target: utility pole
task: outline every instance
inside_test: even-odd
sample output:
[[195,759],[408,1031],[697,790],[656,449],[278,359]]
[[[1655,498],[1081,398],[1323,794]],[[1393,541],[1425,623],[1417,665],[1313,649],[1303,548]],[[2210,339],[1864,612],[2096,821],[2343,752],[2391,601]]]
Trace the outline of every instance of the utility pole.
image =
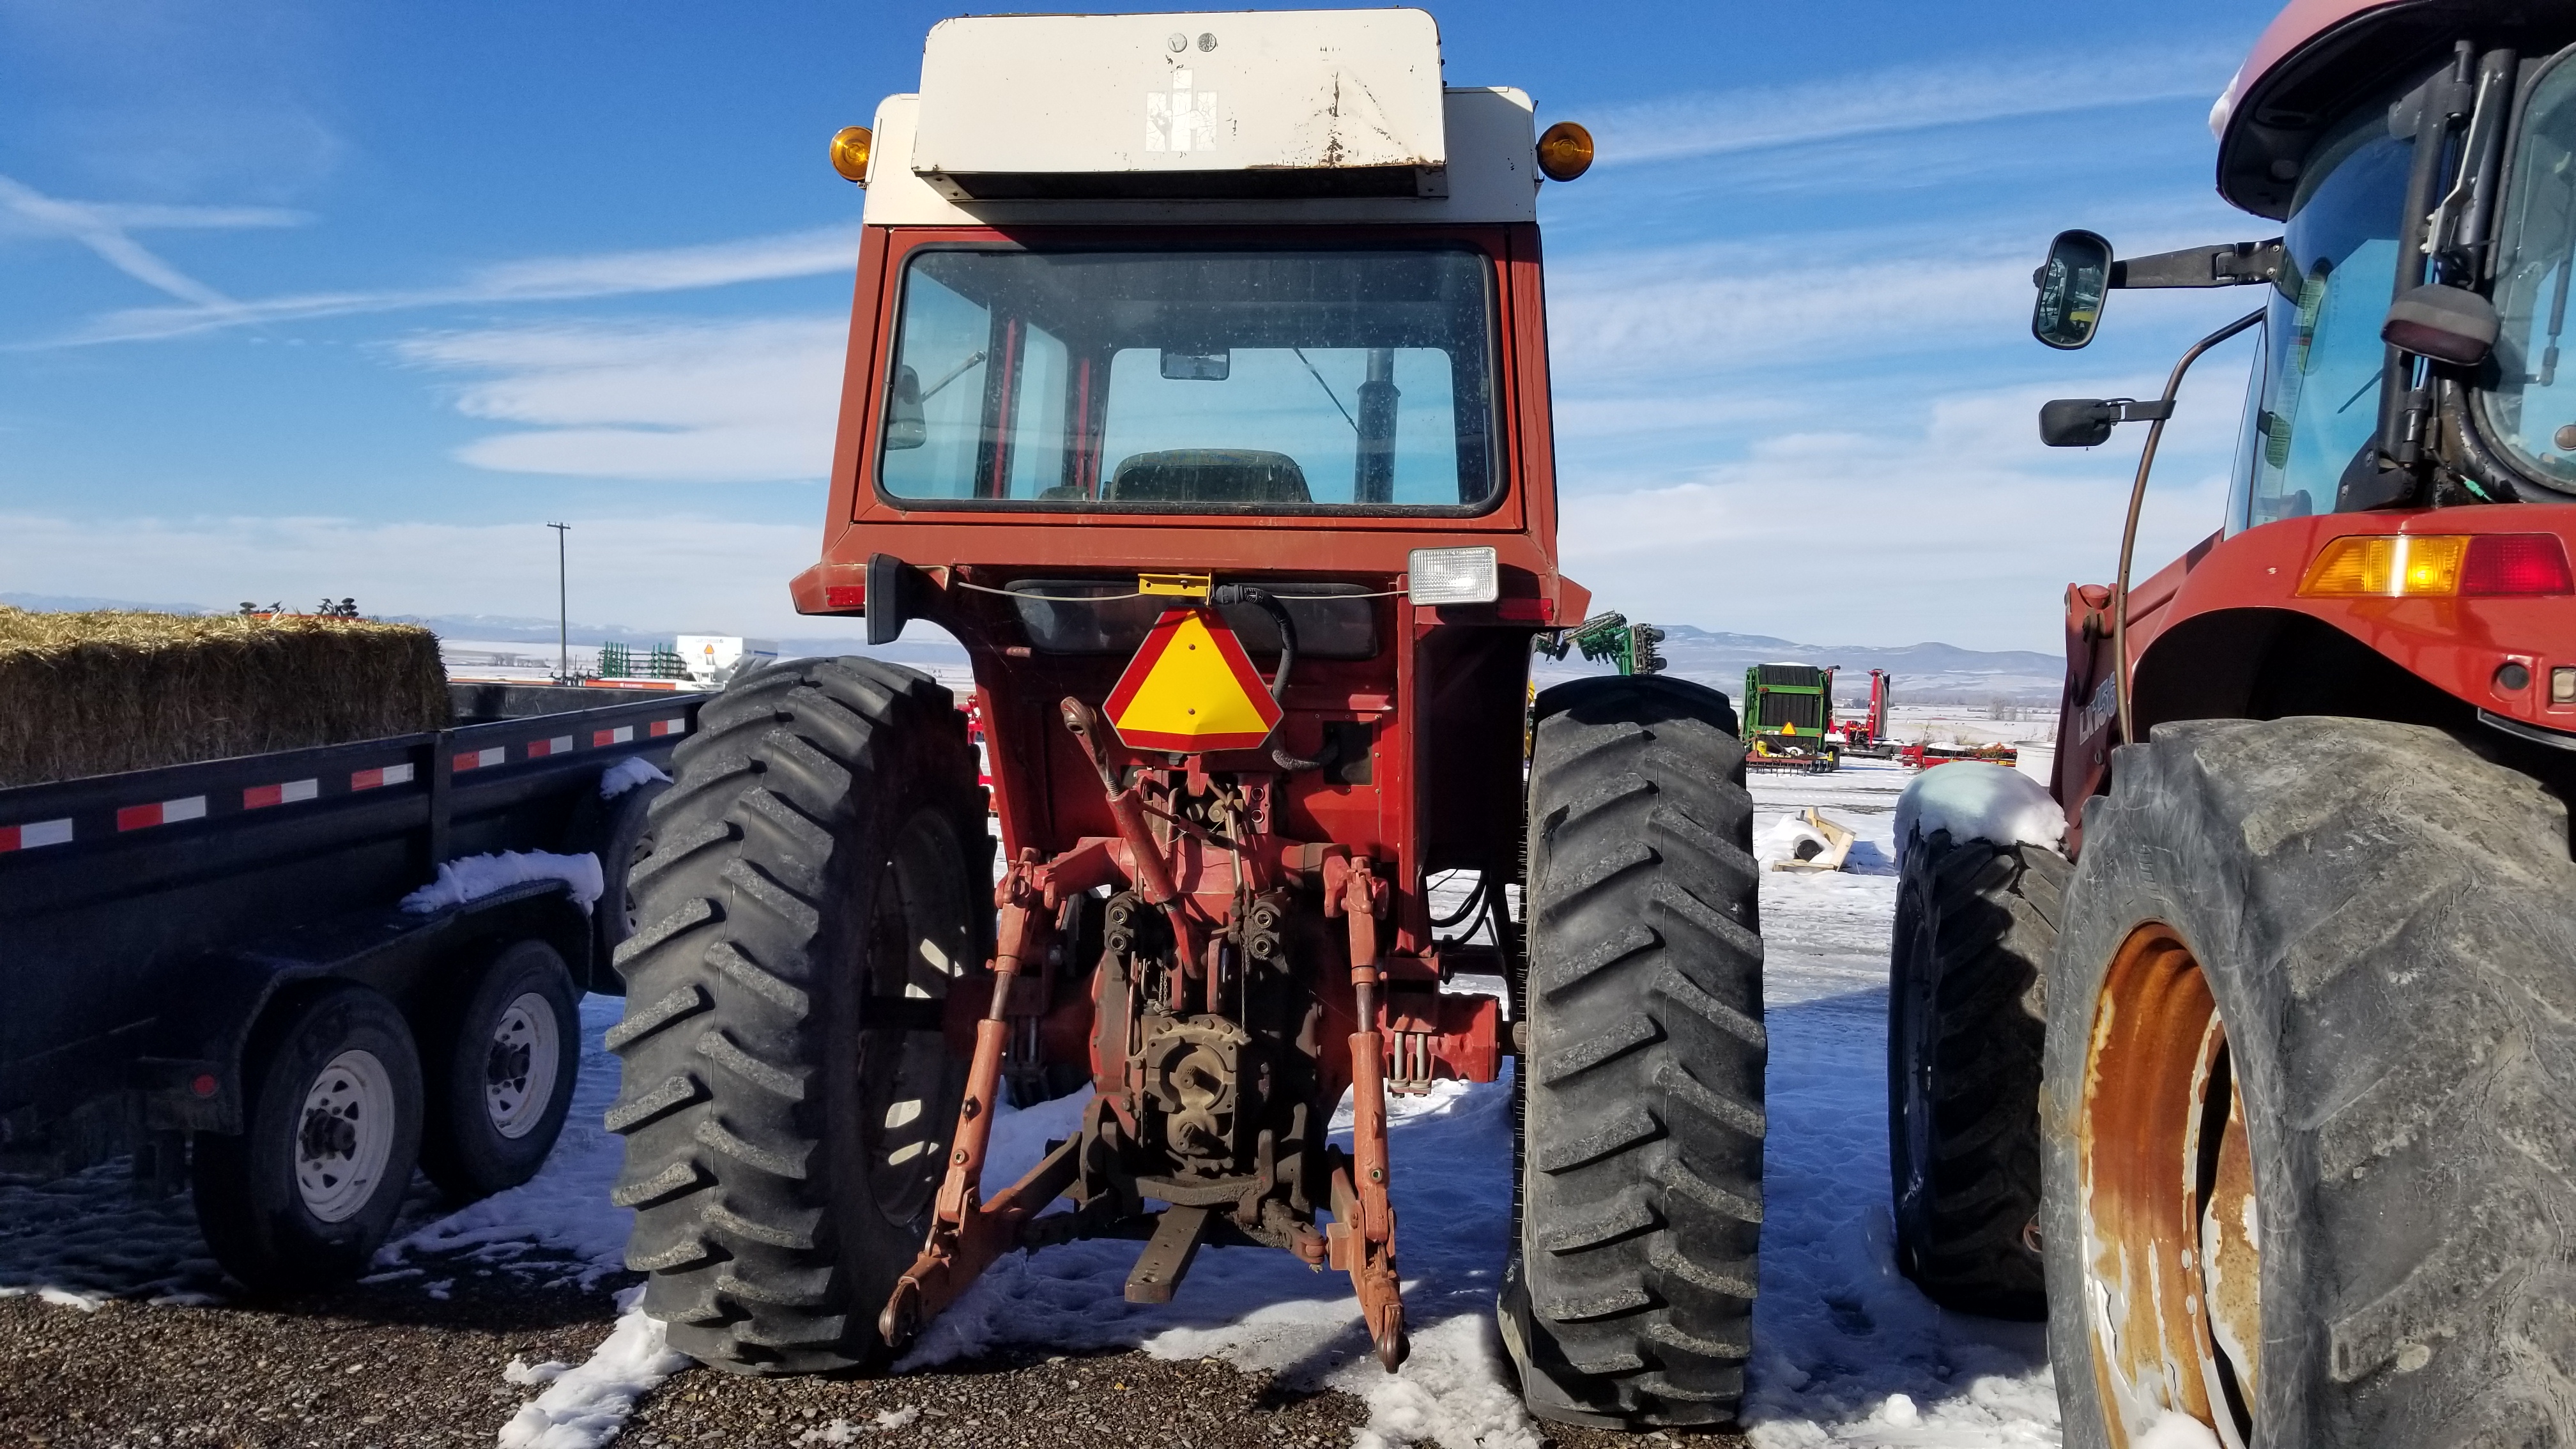
[[566,558],[566,540],[570,524],[550,521],[546,526],[556,531],[558,536],[559,618],[559,666],[557,683],[568,684],[572,682],[569,666],[568,647],[568,588]]

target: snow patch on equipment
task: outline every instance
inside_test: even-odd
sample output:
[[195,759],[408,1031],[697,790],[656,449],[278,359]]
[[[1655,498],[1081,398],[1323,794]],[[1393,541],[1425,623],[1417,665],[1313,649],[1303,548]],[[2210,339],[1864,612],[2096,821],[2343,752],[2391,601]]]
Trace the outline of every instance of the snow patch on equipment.
[[599,794],[602,799],[612,799],[642,784],[654,782],[671,783],[671,777],[641,756],[626,759],[604,770],[599,781]]
[[1830,843],[1823,834],[1810,826],[1799,815],[1786,815],[1755,835],[1753,851],[1757,861],[1766,866],[1782,861],[1800,858],[1797,847],[1802,843],[1813,843],[1818,854],[1830,848]]
[[1906,787],[1896,804],[1894,842],[1898,862],[1911,842],[1947,830],[1954,841],[1983,840],[2000,845],[2033,844],[2060,849],[2065,835],[2065,814],[2041,784],[2015,769],[1987,762],[1963,761],[1926,769]]
[[584,1364],[563,1373],[535,1400],[523,1406],[498,1433],[498,1449],[598,1449],[619,1435],[639,1398],[694,1361],[668,1347],[664,1325],[641,1310],[642,1284],[617,1295],[621,1315],[609,1336]]
[[590,853],[567,855],[531,851],[488,854],[457,859],[440,864],[435,881],[405,896],[399,904],[404,912],[423,914],[466,903],[516,885],[534,881],[559,880],[566,884],[575,902],[587,913],[603,892],[604,880],[599,860]]

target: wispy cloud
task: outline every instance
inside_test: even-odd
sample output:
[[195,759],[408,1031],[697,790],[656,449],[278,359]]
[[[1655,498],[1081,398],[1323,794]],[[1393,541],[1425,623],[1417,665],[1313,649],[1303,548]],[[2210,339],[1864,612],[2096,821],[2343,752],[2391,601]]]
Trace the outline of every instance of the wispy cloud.
[[1811,144],[1820,141],[2182,98],[2216,96],[2233,72],[2236,56],[2214,49],[2126,51],[2113,58],[2071,60],[2053,52],[1890,68],[1779,87],[1759,87],[1663,98],[1615,108],[1585,119],[1599,139],[1600,165],[1616,166]]
[[690,290],[843,271],[854,267],[857,241],[855,226],[832,226],[700,245],[535,259],[497,264],[469,273],[462,282],[446,286],[297,294],[193,306],[129,309],[102,315],[57,341],[60,345],[166,339],[230,327],[415,310],[442,306],[587,299]]
[[[2045,389],[2022,388],[1951,396],[1837,429],[1781,430],[1756,442],[1745,456],[1654,485],[1574,489],[1564,503],[1561,530],[1566,571],[1630,616],[1793,638],[1936,638],[1969,647],[2049,649],[2066,583],[2104,581],[2112,570],[2137,437],[2129,429],[2109,447],[2072,455],[2041,449],[2032,420]],[[2235,418],[2215,378],[2206,396],[2189,398],[2163,455],[2142,530],[2139,556],[2154,567],[2218,527]]]
[[160,229],[226,229],[299,225],[310,219],[305,214],[276,208],[181,206],[77,201],[49,196],[7,176],[0,176],[0,233],[58,237],[84,246],[121,273],[191,305],[189,310],[212,315],[232,313],[238,305],[217,290],[185,274],[131,238],[134,231]]
[[819,478],[828,466],[842,370],[845,322],[836,316],[685,324],[546,326],[434,334],[398,343],[397,354],[414,364],[444,371],[488,374],[458,390],[456,405],[468,417],[526,426],[477,440],[455,455],[470,466],[508,472],[692,482],[741,482]]

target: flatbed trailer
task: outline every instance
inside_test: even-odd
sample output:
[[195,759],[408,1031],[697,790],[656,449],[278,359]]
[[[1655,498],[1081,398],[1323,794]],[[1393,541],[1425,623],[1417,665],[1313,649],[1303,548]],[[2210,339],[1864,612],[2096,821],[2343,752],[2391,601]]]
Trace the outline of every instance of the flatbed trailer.
[[[602,775],[630,759],[660,765],[693,727],[701,696],[663,695],[603,702],[595,690],[453,684],[454,728],[0,790],[0,1159],[0,1172],[51,1178],[132,1154],[138,1176],[169,1186],[191,1179],[210,1241],[227,1270],[258,1289],[316,1283],[358,1270],[382,1238],[419,1159],[453,1196],[476,1196],[532,1175],[562,1122],[578,1053],[579,992],[623,993],[609,954],[634,926],[623,900],[626,869],[645,849],[645,810],[658,781],[604,795]],[[534,865],[573,878],[583,856],[606,862],[595,906],[579,901],[569,880],[541,874],[423,911],[400,906],[450,861],[529,851],[557,857]]]

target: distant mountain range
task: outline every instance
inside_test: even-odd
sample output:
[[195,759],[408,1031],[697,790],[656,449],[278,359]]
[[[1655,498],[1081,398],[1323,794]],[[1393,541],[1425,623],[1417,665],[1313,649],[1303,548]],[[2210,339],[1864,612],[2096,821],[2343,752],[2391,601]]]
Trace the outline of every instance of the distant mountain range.
[[[1893,699],[1910,704],[1983,704],[1998,700],[2019,704],[2053,703],[2061,692],[2063,658],[2033,651],[1980,651],[1934,642],[1901,646],[1813,645],[1767,636],[1707,631],[1689,626],[1666,626],[1666,638],[1657,648],[1667,661],[1667,673],[1707,683],[1733,696],[1741,691],[1744,671],[1755,664],[1786,662],[1837,668],[1836,703],[1847,709],[1868,699],[1868,671],[1874,667],[1894,676]],[[1595,672],[1575,656],[1562,663],[1539,661],[1541,681]]]
[[[1867,699],[1867,670],[1877,667],[1895,676],[1894,699],[1911,704],[2053,703],[2058,697],[2064,663],[2059,657],[2032,651],[1978,651],[1935,642],[1899,646],[1813,645],[1767,636],[1719,632],[1669,625],[1659,649],[1668,662],[1667,673],[1716,686],[1731,696],[1741,691],[1744,670],[1758,663],[1790,662],[1838,667],[1837,702],[1845,708]],[[536,645],[556,642],[557,622],[516,615],[387,616],[389,622],[419,623],[445,638]],[[787,637],[777,641],[790,656],[861,652],[900,663],[964,665],[963,649],[944,639],[909,640],[886,646],[867,647],[858,635]],[[169,612],[226,612],[195,606],[0,592],[0,603],[35,610],[138,608]],[[641,631],[618,625],[574,624],[569,631],[570,643],[585,645],[668,642],[673,631]],[[1541,684],[1602,671],[1575,656],[1561,663],[1540,659],[1536,672]]]

